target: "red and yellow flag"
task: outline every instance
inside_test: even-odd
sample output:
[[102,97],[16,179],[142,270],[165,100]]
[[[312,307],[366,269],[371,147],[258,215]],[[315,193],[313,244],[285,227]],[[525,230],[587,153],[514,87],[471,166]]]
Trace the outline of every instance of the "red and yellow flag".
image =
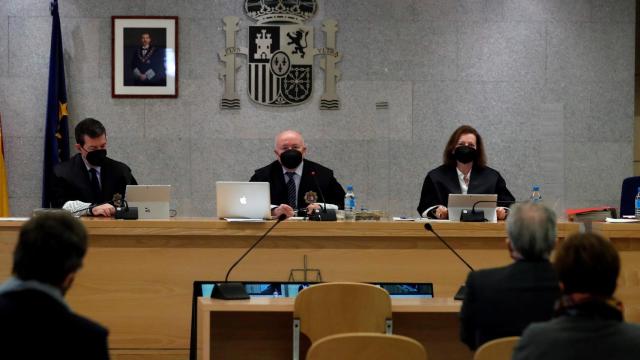
[[4,147],[2,133],[2,127],[1,116],[0,118],[0,217],[6,217],[10,216],[9,209],[8,189],[7,184],[7,174],[5,166],[4,155]]

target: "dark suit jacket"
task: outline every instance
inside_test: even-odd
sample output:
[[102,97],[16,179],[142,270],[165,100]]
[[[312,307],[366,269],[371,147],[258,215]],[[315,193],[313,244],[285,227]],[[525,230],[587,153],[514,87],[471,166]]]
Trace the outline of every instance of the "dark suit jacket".
[[[437,168],[430,171],[425,178],[422,189],[420,201],[417,209],[420,215],[430,207],[437,205],[448,206],[448,194],[462,194],[456,168],[448,165],[442,165]],[[514,197],[507,188],[505,181],[502,177],[499,172],[489,167],[479,167],[475,166],[472,168],[468,191],[469,194],[497,194],[497,200],[502,202],[497,206],[509,206],[509,202],[515,201]]]
[[16,359],[55,359],[82,360],[86,359],[97,360],[109,359],[108,346],[107,342],[108,330],[98,324],[71,312],[61,303],[47,294],[37,290],[24,290],[5,293],[0,296],[0,358],[9,360]]
[[57,165],[54,169],[54,174],[52,183],[53,207],[61,208],[65,202],[75,200],[96,204],[111,201],[114,194],[119,193],[124,197],[125,193],[126,185],[137,185],[137,181],[133,176],[130,169],[126,164],[107,158],[101,169],[100,173],[102,192],[101,196],[97,198],[93,195],[90,182],[90,176],[80,154],[77,154],[67,161]]
[[562,316],[545,323],[533,324],[525,330],[523,336],[514,350],[513,359],[518,360],[540,359],[551,360],[573,360],[596,359],[618,360],[637,359],[640,355],[640,326],[636,324],[631,324],[620,321],[595,317],[571,316]]
[[526,261],[522,260],[505,267],[481,270],[469,273],[466,283],[467,291],[461,310],[461,340],[473,350],[486,342],[497,338],[511,336],[520,336],[525,328],[532,322],[546,321],[552,318],[555,302],[560,295],[557,276],[549,261]]
[[[310,160],[304,159],[301,179],[298,194],[297,202],[299,208],[307,207],[303,196],[309,191],[314,191],[318,196],[318,202],[321,203],[322,199],[315,183],[310,172],[315,171],[317,181],[323,193],[327,203],[333,204],[337,205],[340,209],[344,209],[344,201],[345,191],[335,178],[332,170]],[[288,204],[288,192],[285,178],[281,165],[277,160],[266,166],[256,170],[250,181],[255,182],[270,182],[270,187],[271,203],[275,205]]]

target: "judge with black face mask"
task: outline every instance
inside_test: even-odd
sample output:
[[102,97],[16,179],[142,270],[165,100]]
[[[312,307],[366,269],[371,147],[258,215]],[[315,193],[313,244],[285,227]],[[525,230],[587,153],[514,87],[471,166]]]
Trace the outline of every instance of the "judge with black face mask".
[[113,216],[115,212],[115,207],[107,202],[113,201],[115,195],[124,198],[127,185],[137,185],[137,181],[133,176],[129,167],[125,164],[107,157],[107,142],[106,129],[97,119],[87,118],[78,123],[75,128],[76,150],[80,152],[67,161],[59,164],[55,167],[52,182],[52,189],[53,198],[51,206],[72,211],[87,209],[81,214],[93,216]]
[[[497,199],[500,205],[508,206],[515,199],[506,186],[505,181],[498,171],[486,166],[486,157],[482,139],[478,132],[472,126],[464,125],[456,129],[447,143],[443,156],[444,164],[428,173],[423,184],[420,201],[417,210],[422,217],[441,219],[448,219],[448,194],[497,194]],[[497,215],[499,220],[505,219],[507,214],[506,208],[498,206]]]
[[343,209],[345,191],[335,178],[332,170],[305,158],[306,148],[302,135],[296,131],[288,130],[277,135],[275,139],[275,147],[274,152],[277,160],[266,166],[256,170],[250,181],[255,182],[269,182],[273,216],[285,214],[289,217],[293,216],[298,209],[304,209],[308,214],[320,208],[322,201],[320,193],[324,195],[328,207]]

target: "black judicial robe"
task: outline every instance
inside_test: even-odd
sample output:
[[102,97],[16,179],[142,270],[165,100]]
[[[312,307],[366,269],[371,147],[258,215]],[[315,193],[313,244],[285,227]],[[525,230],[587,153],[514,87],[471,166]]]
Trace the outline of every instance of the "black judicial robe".
[[[337,205],[340,209],[344,209],[344,201],[345,191],[335,178],[332,170],[310,160],[304,159],[303,163],[302,174],[297,199],[298,208],[305,208],[307,204],[304,198],[305,194],[310,191],[315,192],[318,196],[317,202],[322,203],[322,199],[311,173],[315,172],[316,179],[325,197],[327,203]],[[288,191],[281,164],[277,160],[262,168],[256,170],[250,181],[253,182],[270,182],[270,189],[271,203],[275,205],[288,204]]]
[[[442,165],[437,168],[430,171],[425,178],[422,189],[420,201],[417,210],[420,215],[430,207],[437,205],[448,206],[448,194],[462,194],[455,165],[454,166]],[[499,172],[489,167],[474,166],[471,171],[468,194],[497,194],[498,206],[509,206],[509,202],[514,202],[515,198],[507,188],[506,183]]]
[[89,203],[98,204],[111,201],[116,193],[125,196],[126,185],[137,185],[137,181],[133,176],[130,168],[124,163],[108,158],[106,158],[104,163],[101,167],[100,178],[102,193],[97,197],[94,196],[91,186],[90,175],[80,154],[77,154],[67,161],[57,165],[54,169],[54,174],[52,183],[53,207],[61,208],[68,201],[78,200]]

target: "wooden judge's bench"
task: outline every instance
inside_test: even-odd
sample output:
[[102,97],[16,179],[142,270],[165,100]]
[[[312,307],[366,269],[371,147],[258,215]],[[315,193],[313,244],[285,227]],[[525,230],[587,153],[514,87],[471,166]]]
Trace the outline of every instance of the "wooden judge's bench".
[[[109,342],[113,359],[188,359],[193,280],[223,280],[227,269],[272,223],[231,223],[209,219],[178,218],[169,220],[135,220],[83,219],[90,235],[90,248],[83,267],[68,295],[68,301],[74,310],[107,326],[110,331]],[[418,308],[397,307],[400,321],[408,335],[420,336],[421,328],[439,336],[435,339],[440,345],[426,343],[430,358],[471,358],[471,353],[458,340],[457,313],[459,303],[451,301],[454,293],[465,280],[468,270],[435,236],[425,231],[423,222],[306,222],[284,221],[231,273],[231,280],[272,281],[287,281],[291,269],[304,268],[305,255],[308,268],[320,270],[323,281],[404,282],[433,282],[437,306],[427,310],[428,325],[405,313],[419,313]],[[433,227],[476,269],[505,265],[511,262],[505,244],[506,233],[504,223],[433,223]],[[613,241],[621,252],[623,267],[618,294],[625,303],[627,320],[640,322],[640,238],[640,224],[635,227]],[[12,256],[21,222],[0,221],[0,282],[10,275]],[[559,239],[579,230],[576,223],[559,223],[558,230]],[[243,349],[251,349],[250,341],[228,340]],[[615,227],[602,227],[603,233],[616,237]],[[315,272],[308,272],[309,281],[317,280]],[[295,272],[295,280],[301,281],[303,272]]]

